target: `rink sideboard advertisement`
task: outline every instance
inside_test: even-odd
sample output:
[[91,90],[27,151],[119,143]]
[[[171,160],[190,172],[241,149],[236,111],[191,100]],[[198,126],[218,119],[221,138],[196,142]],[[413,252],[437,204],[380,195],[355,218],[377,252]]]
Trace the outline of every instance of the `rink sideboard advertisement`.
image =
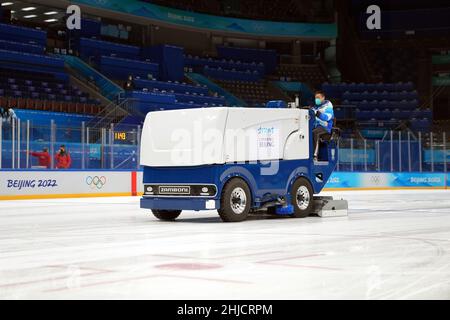
[[445,189],[448,187],[449,179],[448,175],[444,173],[376,173],[366,172],[362,173],[350,172],[334,172],[327,183],[325,190],[364,189],[370,190],[379,189],[405,189],[424,188]]
[[[142,172],[138,171],[38,171],[34,170],[22,171],[6,171],[0,171],[0,200],[52,198],[87,197],[130,196],[142,195],[143,189],[142,182]],[[445,189],[449,188],[450,175],[443,173],[374,173],[334,172],[328,182],[324,191],[360,189],[359,190],[411,189]]]
[[30,170],[28,171],[0,171],[0,200],[17,199],[84,197],[132,196],[142,193],[143,189],[140,182],[142,179],[142,173],[134,171],[38,171]]

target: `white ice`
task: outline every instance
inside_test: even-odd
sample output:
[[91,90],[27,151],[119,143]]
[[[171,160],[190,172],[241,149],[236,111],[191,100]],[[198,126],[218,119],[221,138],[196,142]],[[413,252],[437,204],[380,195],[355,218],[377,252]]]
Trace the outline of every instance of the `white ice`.
[[235,224],[222,223],[215,212],[184,212],[177,222],[159,222],[146,210],[140,210],[138,198],[69,199],[16,201],[0,202],[0,299],[214,299],[450,299],[450,191],[413,191],[343,192],[330,194],[349,200],[349,217],[331,218],[310,217],[305,219],[277,218],[253,218],[249,221]]

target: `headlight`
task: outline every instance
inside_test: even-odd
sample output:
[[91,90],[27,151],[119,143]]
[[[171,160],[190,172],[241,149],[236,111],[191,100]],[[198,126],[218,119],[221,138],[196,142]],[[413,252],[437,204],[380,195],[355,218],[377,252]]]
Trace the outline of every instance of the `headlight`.
[[207,193],[208,192],[208,188],[207,187],[203,187],[202,190],[203,193]]

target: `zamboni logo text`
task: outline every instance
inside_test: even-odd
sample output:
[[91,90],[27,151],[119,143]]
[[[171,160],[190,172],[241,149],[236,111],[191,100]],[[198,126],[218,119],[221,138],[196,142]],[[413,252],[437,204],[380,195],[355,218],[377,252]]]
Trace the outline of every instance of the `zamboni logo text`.
[[159,193],[162,194],[190,194],[190,187],[188,186],[160,186],[159,189]]

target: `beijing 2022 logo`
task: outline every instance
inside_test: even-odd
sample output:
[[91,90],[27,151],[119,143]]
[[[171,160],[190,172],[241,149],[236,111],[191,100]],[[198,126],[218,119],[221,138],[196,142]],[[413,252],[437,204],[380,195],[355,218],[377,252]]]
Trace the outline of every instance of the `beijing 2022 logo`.
[[88,176],[86,179],[86,184],[90,186],[92,190],[93,189],[102,189],[103,187],[106,183],[106,177],[104,176],[99,176],[101,177],[96,176],[92,177],[93,176]]

